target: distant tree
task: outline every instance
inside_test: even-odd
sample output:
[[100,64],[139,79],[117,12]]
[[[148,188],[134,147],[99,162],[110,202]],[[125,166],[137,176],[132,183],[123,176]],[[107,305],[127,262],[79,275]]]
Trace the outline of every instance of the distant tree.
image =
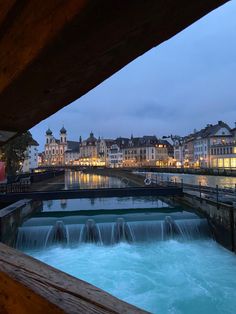
[[23,162],[26,156],[25,155],[26,150],[28,146],[33,139],[31,133],[27,131],[16,137],[0,148],[0,153],[2,162],[3,161],[5,161],[6,167],[6,172],[8,176],[10,175],[14,175],[19,171],[21,170]]

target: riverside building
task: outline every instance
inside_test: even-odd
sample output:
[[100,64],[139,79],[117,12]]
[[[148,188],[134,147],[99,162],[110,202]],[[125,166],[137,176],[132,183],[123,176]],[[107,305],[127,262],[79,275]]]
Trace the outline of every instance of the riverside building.
[[59,134],[59,139],[56,139],[53,135],[52,131],[49,128],[46,132],[46,139],[44,157],[44,164],[53,166],[54,165],[65,165],[68,161],[72,163],[75,159],[72,158],[79,158],[79,154],[78,152],[79,146],[79,142],[73,141],[69,141],[67,138],[67,133],[66,128],[62,127]]
[[182,140],[174,144],[174,154],[175,158],[176,166],[186,167],[205,168],[211,168],[236,169],[236,127],[232,130],[229,125],[222,121],[218,121],[218,124],[209,124],[204,128],[199,131],[195,131],[191,134],[180,139]]

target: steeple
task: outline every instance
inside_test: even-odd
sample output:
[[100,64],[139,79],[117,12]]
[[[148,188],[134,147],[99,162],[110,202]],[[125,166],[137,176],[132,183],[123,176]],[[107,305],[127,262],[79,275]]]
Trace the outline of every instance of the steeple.
[[53,138],[52,132],[49,127],[48,130],[47,129],[45,136],[46,134],[46,144],[47,144],[51,143]]
[[67,132],[65,128],[63,127],[65,126],[63,126],[60,131],[61,134],[66,134]]
[[53,135],[52,134],[52,132],[49,127],[47,131],[46,130],[46,135],[49,136]]
[[64,124],[60,131],[60,142],[62,143],[66,143],[67,141],[67,132],[65,128],[64,129]]

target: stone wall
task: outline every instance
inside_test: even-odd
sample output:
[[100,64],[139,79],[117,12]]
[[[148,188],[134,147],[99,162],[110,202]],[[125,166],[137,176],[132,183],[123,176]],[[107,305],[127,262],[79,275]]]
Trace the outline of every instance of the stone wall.
[[25,199],[24,199],[10,205],[0,210],[0,242],[2,242],[8,245],[12,246],[14,245],[17,231],[17,229],[24,221],[26,219],[34,212],[41,210],[42,202],[43,201],[36,201]]
[[235,208],[234,206],[222,203],[218,203],[218,204],[214,201],[206,199],[203,199],[197,196],[188,194],[189,193],[184,193],[183,197],[175,197],[176,201],[181,203],[194,208],[202,214],[207,218],[214,237],[216,241],[228,249],[235,252],[236,250],[235,246],[236,236],[235,228],[236,222]]

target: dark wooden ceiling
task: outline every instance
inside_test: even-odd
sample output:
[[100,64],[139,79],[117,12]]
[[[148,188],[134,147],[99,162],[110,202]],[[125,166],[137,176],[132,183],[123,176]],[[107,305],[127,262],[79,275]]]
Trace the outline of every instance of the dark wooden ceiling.
[[[150,49],[168,39],[188,26],[209,12],[228,1],[225,0],[121,0],[117,1],[105,0],[49,0],[45,1],[31,0],[2,0],[0,6],[0,131],[21,132],[28,129],[83,95],[130,62]],[[2,142],[10,137],[2,132]]]

